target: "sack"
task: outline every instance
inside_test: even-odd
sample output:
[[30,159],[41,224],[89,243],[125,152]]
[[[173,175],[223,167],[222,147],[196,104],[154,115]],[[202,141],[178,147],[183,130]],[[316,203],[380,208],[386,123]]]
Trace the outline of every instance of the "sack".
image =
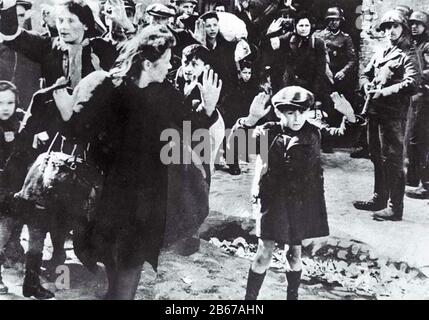
[[100,180],[101,173],[95,168],[91,166],[80,158],[61,152],[46,152],[39,155],[35,162],[31,166],[27,174],[21,190],[15,194],[15,198],[27,201],[35,202],[38,206],[44,207],[54,206],[54,202],[60,201],[65,204],[72,204],[78,210],[83,209],[87,204],[91,191]]
[[217,14],[219,18],[219,30],[223,37],[228,41],[237,41],[244,38],[247,38],[248,32],[245,23],[239,18],[235,15],[231,13],[225,12],[218,12]]

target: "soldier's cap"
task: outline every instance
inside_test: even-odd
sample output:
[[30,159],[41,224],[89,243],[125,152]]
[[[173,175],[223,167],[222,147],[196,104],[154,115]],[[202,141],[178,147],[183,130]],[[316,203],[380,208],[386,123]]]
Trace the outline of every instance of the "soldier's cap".
[[20,5],[24,7],[27,10],[31,9],[33,4],[33,2],[29,0],[17,0],[16,5]]
[[325,16],[325,20],[334,19],[338,19],[345,20],[343,11],[341,8],[337,7],[330,7],[332,8],[328,8],[328,9]]
[[191,3],[196,4],[194,5],[198,4],[198,0],[176,0],[175,2],[176,4],[189,3],[187,2]]
[[416,11],[412,13],[409,19],[410,24],[413,22],[419,22],[427,26],[428,22],[428,16],[425,12],[421,11]]
[[164,18],[168,18],[173,17],[175,16],[175,12],[164,5],[162,4],[157,3],[149,5],[148,5],[146,9],[146,13],[153,16]]
[[301,110],[303,111],[313,107],[315,102],[314,95],[308,90],[298,86],[289,86],[282,89],[273,96],[271,100],[273,106],[281,111],[284,110]]
[[408,29],[409,27],[407,18],[399,11],[395,9],[394,10],[390,10],[385,13],[381,19],[380,23],[378,27],[379,30],[383,30],[388,26],[386,25],[397,23]]

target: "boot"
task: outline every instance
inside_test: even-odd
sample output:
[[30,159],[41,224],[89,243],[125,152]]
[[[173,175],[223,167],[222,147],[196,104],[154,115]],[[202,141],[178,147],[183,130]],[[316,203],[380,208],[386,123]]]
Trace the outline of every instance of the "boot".
[[266,271],[262,274],[255,273],[250,266],[248,277],[246,291],[245,300],[257,300],[258,295],[263,282],[266,275]]
[[417,199],[429,199],[429,189],[425,188],[423,185],[413,190],[406,191],[406,196],[410,198]]
[[30,253],[30,252],[26,254],[26,268],[24,281],[23,286],[23,293],[24,297],[29,297],[33,296],[37,299],[41,300],[50,299],[55,296],[52,292],[44,288],[40,283],[40,278],[39,280],[40,273],[40,269],[42,262],[42,253]]
[[383,209],[387,207],[387,201],[383,201],[375,197],[368,201],[357,201],[353,202],[353,206],[357,209],[359,210],[372,211],[378,211]]
[[287,291],[287,300],[298,300],[298,291],[300,284],[302,270],[298,271],[292,271],[286,272],[286,276],[288,284]]
[[389,207],[379,211],[375,212],[373,215],[374,220],[379,221],[400,221],[402,220],[403,212],[403,208],[395,208],[395,209],[389,206]]

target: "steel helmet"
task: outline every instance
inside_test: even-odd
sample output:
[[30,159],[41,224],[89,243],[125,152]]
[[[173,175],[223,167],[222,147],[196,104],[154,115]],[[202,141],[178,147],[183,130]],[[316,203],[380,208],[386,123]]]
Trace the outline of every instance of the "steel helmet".
[[403,14],[407,19],[409,18],[413,11],[409,6],[403,5],[399,5],[395,7],[394,10],[396,10]]
[[427,26],[428,22],[428,15],[424,12],[420,11],[416,11],[412,13],[409,19],[410,24],[414,21],[419,22]]
[[383,30],[384,30],[387,24],[395,23],[399,23],[400,24],[404,27],[408,29],[408,22],[405,16],[399,11],[395,9],[386,12],[381,19],[378,29]]
[[315,100],[314,95],[309,91],[301,87],[297,86],[289,86],[282,89],[273,96],[271,100],[274,107],[281,109],[292,109],[305,110],[309,108],[313,107]]
[[344,16],[343,11],[341,8],[337,7],[332,7],[328,9],[325,16],[325,20],[330,19],[340,19],[344,20]]

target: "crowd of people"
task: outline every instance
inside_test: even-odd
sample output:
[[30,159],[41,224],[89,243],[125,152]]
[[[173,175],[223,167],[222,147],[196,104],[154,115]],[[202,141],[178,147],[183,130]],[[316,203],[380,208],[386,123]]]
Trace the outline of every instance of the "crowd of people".
[[[372,212],[377,221],[401,221],[404,213],[404,197],[429,199],[429,131],[428,127],[429,53],[428,15],[402,6],[385,13],[377,27],[385,37],[385,47],[374,55],[358,80],[358,58],[351,36],[343,31],[344,13],[340,7],[330,7],[325,14],[325,30],[315,30],[313,15],[296,9],[290,0],[267,9],[263,17],[254,17],[251,0],[236,0],[232,6],[218,0],[206,8],[196,0],[178,0],[147,5],[129,0],[65,0],[33,10],[31,0],[0,0],[0,295],[9,292],[1,277],[1,266],[9,259],[16,262],[24,258],[19,236],[25,223],[28,227],[29,245],[25,258],[24,296],[50,300],[55,295],[40,284],[40,276],[45,237],[50,233],[54,251],[47,267],[53,269],[66,261],[64,244],[72,229],[74,252],[88,269],[95,270],[99,261],[104,264],[108,280],[106,299],[134,299],[143,264],[148,261],[156,270],[160,251],[166,245],[181,243],[188,255],[198,249],[198,228],[209,214],[210,177],[216,169],[240,176],[240,160],[247,161],[250,151],[241,152],[234,145],[238,132],[245,131],[246,141],[253,138],[257,144],[255,178],[251,189],[253,202],[259,204],[257,220],[258,250],[249,271],[245,299],[256,299],[276,244],[284,245],[287,262],[287,299],[297,299],[301,275],[301,242],[305,239],[329,235],[320,152],[331,153],[334,145],[362,146],[359,157],[369,157],[374,165],[374,191],[371,200],[354,202],[355,208]],[[175,128],[181,138],[174,142],[191,151],[191,164],[163,163],[160,158],[166,143],[162,138],[165,130]],[[194,141],[187,141],[185,123],[192,123],[192,134],[205,129],[210,138],[210,148],[197,155]],[[44,32],[32,31],[30,14],[39,14]],[[268,138],[267,150],[263,150],[261,138]]]

